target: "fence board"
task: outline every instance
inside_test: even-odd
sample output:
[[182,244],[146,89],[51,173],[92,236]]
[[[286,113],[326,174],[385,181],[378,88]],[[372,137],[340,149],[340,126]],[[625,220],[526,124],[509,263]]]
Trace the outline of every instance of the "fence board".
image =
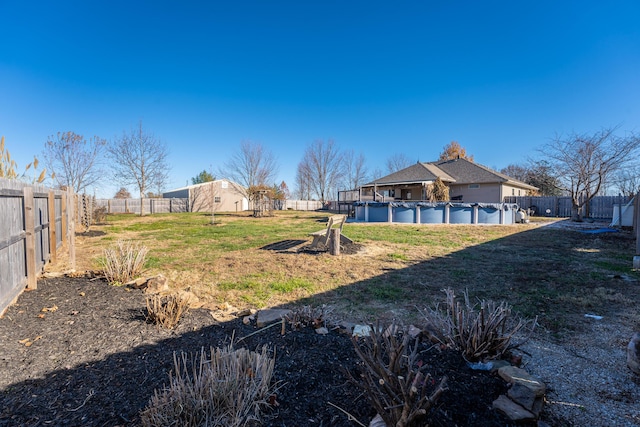
[[26,288],[33,288],[37,287],[37,276],[42,270],[46,262],[53,258],[52,250],[64,244],[63,236],[74,234],[64,230],[63,215],[67,213],[62,200],[67,194],[59,190],[52,190],[40,185],[33,185],[15,180],[0,179],[0,313]]
[[[561,217],[572,217],[572,202],[570,197],[566,196],[555,197],[551,196],[510,196],[505,198],[505,202],[518,204],[522,209],[532,209],[537,216]],[[611,219],[613,216],[613,204],[626,203],[629,199],[625,197],[615,196],[595,196],[587,206],[583,207],[582,214],[585,218],[600,219]]]

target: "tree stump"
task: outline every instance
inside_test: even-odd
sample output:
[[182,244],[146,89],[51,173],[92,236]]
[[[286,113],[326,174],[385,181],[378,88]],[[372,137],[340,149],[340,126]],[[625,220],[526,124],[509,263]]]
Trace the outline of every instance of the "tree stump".
[[336,228],[337,229],[331,229],[329,230],[331,234],[330,233],[329,248],[329,253],[332,255],[340,255],[340,229]]

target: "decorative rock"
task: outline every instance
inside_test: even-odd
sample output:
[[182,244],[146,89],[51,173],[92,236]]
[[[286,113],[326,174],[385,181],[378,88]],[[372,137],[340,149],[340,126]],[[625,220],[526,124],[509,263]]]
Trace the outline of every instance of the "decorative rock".
[[342,333],[346,334],[351,335],[355,324],[350,322],[343,321],[338,325],[339,329],[339,332]]
[[252,319],[251,320],[251,316],[244,316],[242,320],[243,324],[248,325],[250,324]]
[[354,335],[352,336],[360,337],[369,336],[371,332],[371,327],[367,325],[354,325],[352,334]]
[[640,333],[635,333],[632,338],[628,345],[627,350],[627,364],[630,369],[636,374],[640,375]]
[[256,310],[254,309],[245,309],[241,310],[234,314],[238,317],[244,317],[252,315],[256,313]]
[[369,427],[387,427],[387,425],[379,414],[376,414],[376,415],[371,421],[369,425]]
[[544,398],[541,396],[536,396],[534,392],[528,387],[519,383],[515,383],[508,391],[507,395],[512,400],[534,414],[537,418],[539,416],[544,405]]
[[422,332],[422,330],[413,325],[410,325],[408,329],[408,333],[411,338],[414,339],[418,337]]
[[506,366],[499,369],[498,374],[506,381],[512,384],[519,384],[530,389],[533,394],[537,397],[543,397],[546,389],[545,385],[538,379],[530,375],[523,369],[512,366]]
[[169,289],[168,279],[164,275],[160,274],[159,275],[151,278],[147,281],[147,286],[144,292],[153,293],[160,293],[168,291]]
[[258,311],[257,315],[257,319],[256,323],[258,327],[262,327],[274,322],[279,321],[286,316],[292,312],[288,309],[266,309]]
[[134,279],[124,284],[128,286],[132,287],[136,289],[141,289],[146,287],[148,283],[148,279],[143,277],[135,279]]
[[536,419],[535,415],[525,409],[521,406],[514,402],[505,395],[500,395],[493,403],[493,408],[505,414],[510,420],[515,421],[531,421]]
[[507,366],[511,366],[511,363],[505,360],[494,360],[492,365],[491,372],[494,373],[498,371],[499,369]]
[[315,330],[316,333],[321,335],[325,335],[329,333],[328,329],[325,327],[320,327],[316,329]]

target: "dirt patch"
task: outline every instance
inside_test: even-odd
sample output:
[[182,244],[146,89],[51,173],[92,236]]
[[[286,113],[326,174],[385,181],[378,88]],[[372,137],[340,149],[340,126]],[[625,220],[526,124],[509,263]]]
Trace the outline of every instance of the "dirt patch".
[[[206,309],[191,310],[174,331],[161,330],[145,321],[145,300],[142,291],[110,286],[99,280],[63,277],[39,281],[38,290],[24,293],[0,321],[0,426],[33,426],[37,425],[130,426],[139,424],[139,412],[145,407],[154,390],[166,384],[173,361],[173,351],[198,352],[203,348],[227,345],[233,335],[237,339],[256,331],[255,327],[243,324],[239,319],[222,323],[217,323]],[[289,330],[282,336],[279,327],[264,330],[241,341],[241,345],[253,350],[267,344],[277,358],[274,379],[281,384],[277,397],[278,406],[265,413],[264,426],[355,426],[344,413],[330,404],[343,408],[365,425],[375,415],[359,388],[346,380],[345,369],[357,374],[359,363],[349,336],[334,332],[322,337],[309,328],[296,332]],[[429,422],[436,426],[509,426],[501,415],[490,409],[492,400],[505,391],[505,383],[495,375],[470,370],[458,354],[422,344],[421,357],[435,379],[448,375],[448,388]]]

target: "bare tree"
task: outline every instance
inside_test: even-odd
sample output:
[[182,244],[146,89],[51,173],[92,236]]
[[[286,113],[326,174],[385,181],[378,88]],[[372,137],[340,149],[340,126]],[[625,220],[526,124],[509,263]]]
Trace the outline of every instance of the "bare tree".
[[116,193],[114,197],[116,199],[127,199],[131,198],[131,194],[130,193],[125,187],[121,187]]
[[59,132],[55,135],[49,136],[45,145],[44,158],[49,169],[55,173],[58,185],[73,189],[75,193],[85,192],[87,187],[97,185],[104,175],[100,167],[99,162],[107,141],[97,136],[87,139],[82,136],[71,131],[66,132]]
[[500,174],[501,173],[515,179],[526,183],[530,176],[530,170],[527,166],[519,164],[509,164],[508,166],[500,170]]
[[253,143],[249,141],[244,141],[237,152],[235,152],[219,173],[247,188],[264,185],[270,185],[278,171],[278,164],[272,153],[259,143]]
[[306,181],[314,194],[324,203],[327,199],[331,192],[335,190],[344,173],[343,168],[343,159],[340,152],[332,139],[326,142],[318,140],[310,144],[307,148],[304,156],[298,167],[298,172]]
[[383,172],[379,167],[375,167],[371,173],[370,178],[372,180],[376,180],[384,176]]
[[356,189],[365,183],[366,178],[368,171],[365,162],[365,157],[361,152],[357,157],[352,149],[345,152],[343,157],[344,161],[344,184],[347,188],[345,189],[351,190]]
[[386,164],[387,170],[389,174],[393,173],[406,168],[412,165],[414,163],[405,155],[400,153],[396,153],[387,159]]
[[529,164],[511,164],[499,171],[508,176],[538,188],[536,195],[549,196],[558,196],[562,195],[563,191],[558,179],[551,166],[546,160],[529,160]]
[[640,192],[640,166],[636,165],[620,170],[614,177],[613,182],[619,193],[626,197],[631,197]]
[[578,221],[582,220],[582,209],[601,190],[603,185],[626,165],[632,162],[637,158],[640,145],[640,138],[630,133],[623,137],[615,135],[618,127],[609,127],[600,130],[591,135],[573,133],[566,136],[557,136],[542,148],[543,153],[557,172],[561,185],[572,197],[572,218]]
[[457,141],[451,141],[450,143],[443,147],[443,151],[440,155],[439,160],[451,160],[455,159],[460,158],[466,159],[472,162],[474,161],[473,155],[467,155],[466,149],[460,145]]
[[311,200],[311,185],[310,178],[308,175],[310,171],[301,161],[297,166],[296,177],[296,193],[297,197],[301,200]]
[[167,162],[168,150],[165,144],[151,134],[144,131],[141,121],[137,129],[133,129],[128,133],[124,132],[122,136],[114,140],[112,144],[107,146],[107,154],[112,163],[114,178],[123,185],[136,185],[139,190],[141,202],[141,215],[144,215],[144,198],[147,191],[152,188],[161,189],[166,183],[169,167]]

